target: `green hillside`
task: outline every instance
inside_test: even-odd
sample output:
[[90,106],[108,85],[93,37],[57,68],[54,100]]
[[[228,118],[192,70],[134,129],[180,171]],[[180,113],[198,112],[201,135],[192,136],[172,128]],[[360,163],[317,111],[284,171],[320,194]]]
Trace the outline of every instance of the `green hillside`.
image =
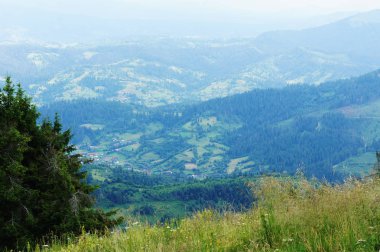
[[211,209],[222,212],[228,210],[241,211],[245,211],[249,209],[254,201],[254,197],[247,182],[257,179],[252,177],[234,177],[215,179],[209,179],[200,181],[184,177],[176,177],[165,175],[148,175],[140,172],[132,171],[122,167],[118,167],[96,166],[92,165],[85,168],[91,175],[86,179],[89,183],[98,185],[99,189],[95,191],[94,195],[97,201],[97,207],[109,210],[118,210],[119,214],[126,216],[133,216],[141,221],[146,221],[150,223],[163,222],[169,219],[178,219],[186,217],[205,209]]
[[111,232],[105,236],[101,236],[84,234],[76,240],[60,241],[58,240],[43,251],[290,251],[378,251],[380,247],[380,222],[378,218],[380,214],[377,201],[380,188],[380,181],[377,179],[365,181],[350,181],[338,186],[324,185],[303,180],[265,178],[254,185],[259,200],[252,210],[246,213],[225,213],[221,214],[211,211],[204,211],[184,220],[169,222],[164,225],[150,226],[141,222],[130,221],[126,231],[119,231]]
[[60,113],[64,126],[72,128],[75,136],[75,142],[83,153],[98,163],[124,166],[149,173],[158,174],[162,173],[186,175],[190,177],[200,178],[242,173],[259,174],[266,172],[285,172],[291,175],[300,169],[308,176],[338,180],[347,175],[363,175],[373,166],[373,159],[369,158],[380,146],[380,131],[378,130],[380,122],[380,113],[378,109],[380,105],[379,72],[374,72],[361,77],[323,84],[319,86],[291,86],[281,89],[256,90],[239,95],[217,99],[193,105],[170,106],[153,109],[138,106],[98,100],[89,100],[57,103],[41,108],[44,115],[51,115],[55,112]]

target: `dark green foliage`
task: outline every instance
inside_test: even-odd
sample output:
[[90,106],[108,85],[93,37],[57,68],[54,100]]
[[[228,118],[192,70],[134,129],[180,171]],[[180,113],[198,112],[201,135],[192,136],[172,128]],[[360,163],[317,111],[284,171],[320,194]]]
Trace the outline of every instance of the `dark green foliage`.
[[376,162],[373,168],[373,171],[375,175],[380,177],[380,151],[376,151]]
[[342,115],[343,114],[326,114],[320,118],[314,117],[298,117],[287,127],[283,128],[270,125],[263,125],[259,127],[252,126],[252,127],[239,130],[239,135],[233,139],[228,139],[232,147],[231,154],[235,156],[239,156],[239,151],[244,150],[245,153],[255,157],[260,163],[269,164],[279,172],[286,171],[293,174],[299,169],[303,169],[306,175],[320,178],[324,177],[331,181],[339,178],[340,174],[335,174],[331,169],[333,165],[338,163],[347,158],[356,154],[359,148],[363,146],[362,141],[359,136],[354,135],[354,129],[351,121]]
[[32,242],[49,233],[60,235],[67,233],[80,233],[83,227],[87,230],[103,229],[114,225],[120,220],[112,220],[109,215],[91,208],[94,203],[93,199],[89,195],[95,188],[85,183],[86,173],[81,171],[83,161],[80,155],[74,153],[75,149],[70,143],[71,135],[69,130],[63,132],[57,114],[53,122],[46,120],[37,125],[39,114],[29,98],[25,95],[19,84],[16,89],[9,77],[4,88],[0,89],[0,249],[5,247],[12,248],[22,248],[28,241]]
[[138,208],[133,211],[133,214],[138,215],[153,215],[155,212],[155,210],[153,206],[146,204],[148,205],[144,205]]
[[89,165],[85,168],[90,172],[95,172],[104,171],[103,175],[108,178],[103,182],[94,180],[100,187],[95,193],[99,206],[107,208],[121,207],[125,209],[134,209],[130,213],[134,215],[149,216],[152,222],[170,218],[182,217],[209,208],[220,211],[227,210],[239,211],[248,209],[252,206],[254,199],[251,189],[246,182],[254,180],[254,177],[232,177],[199,181],[192,179],[166,175],[149,175],[139,172],[127,170],[120,167],[111,169],[106,166]]

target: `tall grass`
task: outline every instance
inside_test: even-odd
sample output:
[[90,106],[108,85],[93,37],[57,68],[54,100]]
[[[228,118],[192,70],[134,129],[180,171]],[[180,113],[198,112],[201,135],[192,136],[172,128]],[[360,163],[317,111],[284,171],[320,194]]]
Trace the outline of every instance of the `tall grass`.
[[75,241],[65,242],[56,242],[44,250],[57,251],[201,251],[379,251],[380,247],[380,180],[376,179],[363,182],[355,181],[349,181],[342,185],[334,186],[317,184],[303,179],[296,180],[288,179],[263,178],[254,188],[258,201],[251,211],[244,213],[227,213],[219,214],[209,210],[196,214],[191,218],[163,225],[151,226],[134,222],[127,231],[111,233],[105,236],[90,235],[84,234]]

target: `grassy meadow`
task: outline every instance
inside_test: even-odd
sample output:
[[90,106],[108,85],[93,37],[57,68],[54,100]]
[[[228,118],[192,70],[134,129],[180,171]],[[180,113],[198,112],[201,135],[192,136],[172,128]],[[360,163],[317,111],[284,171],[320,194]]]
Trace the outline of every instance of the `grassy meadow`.
[[62,241],[58,240],[48,246],[40,247],[45,251],[149,251],[380,251],[380,180],[376,178],[361,181],[351,180],[341,185],[333,186],[303,179],[279,178],[266,177],[251,186],[257,198],[257,202],[250,212],[236,213],[231,212],[219,213],[209,210],[197,213],[193,217],[160,225],[152,225],[131,221],[128,228],[124,231],[110,231],[107,235],[86,234],[74,239]]

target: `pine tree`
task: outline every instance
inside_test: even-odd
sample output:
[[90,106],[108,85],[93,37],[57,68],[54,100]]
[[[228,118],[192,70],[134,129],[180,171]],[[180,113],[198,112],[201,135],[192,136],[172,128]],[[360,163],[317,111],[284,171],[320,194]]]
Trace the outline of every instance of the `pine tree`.
[[25,95],[20,85],[16,88],[8,76],[4,87],[0,91],[0,249],[5,247],[12,248],[22,248],[27,242],[31,242],[49,233],[60,235],[67,233],[78,234],[84,228],[88,230],[102,230],[114,226],[122,220],[110,218],[113,213],[106,213],[92,208],[94,201],[90,194],[96,188],[86,183],[86,173],[80,170],[85,161],[79,154],[75,154],[75,147],[70,145],[71,135],[70,130],[62,131],[62,127],[57,114],[53,122],[45,120],[38,126],[37,121],[39,114],[35,106],[31,103],[31,99]]
[[374,175],[378,177],[380,177],[380,151],[376,151],[376,162],[373,168]]

